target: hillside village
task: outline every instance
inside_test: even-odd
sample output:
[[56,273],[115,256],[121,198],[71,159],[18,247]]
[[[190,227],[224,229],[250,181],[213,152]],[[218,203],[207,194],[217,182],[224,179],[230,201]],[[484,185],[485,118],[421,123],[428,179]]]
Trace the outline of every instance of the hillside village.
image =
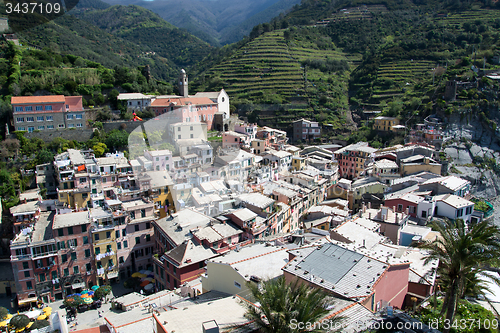
[[[249,285],[282,276],[288,281],[296,279],[328,293],[333,304],[323,320],[342,315],[344,332],[360,332],[396,309],[409,309],[436,293],[437,260],[426,260],[429,253],[417,246],[442,236],[428,225],[433,221],[462,220],[471,225],[491,216],[493,208],[483,211],[475,209],[469,180],[448,174],[448,165],[440,159],[439,148],[447,139],[440,128],[439,119],[429,117],[409,133],[407,144],[375,149],[364,142],[342,146],[337,144],[298,146],[291,143],[312,141],[320,135],[321,129],[317,122],[302,119],[293,122],[293,138],[280,130],[231,118],[229,114],[229,97],[224,91],[189,94],[186,72],[182,71],[179,78],[179,95],[152,97],[135,93],[118,96],[132,109],[149,108],[157,117],[140,125],[129,137],[129,158],[119,151],[97,158],[93,151],[70,149],[55,156],[52,162],[35,166],[37,188],[20,194],[21,203],[9,209],[14,219],[10,261],[14,273],[17,304],[21,309],[58,301],[96,286],[115,285],[137,278],[134,292],[113,299],[112,306],[122,311],[107,312],[93,327],[104,324],[110,332],[216,332],[253,332],[256,324],[244,315],[248,306],[255,306]],[[76,127],[85,120],[80,96],[26,97],[12,97],[16,130],[26,130],[25,123],[35,123],[39,126]],[[391,132],[403,129],[396,118],[378,116],[373,120],[377,130]],[[221,132],[221,142],[209,141],[209,132]],[[150,135],[157,130],[163,131],[162,137]],[[166,143],[170,149],[158,149]],[[67,320],[60,320],[62,328]]]

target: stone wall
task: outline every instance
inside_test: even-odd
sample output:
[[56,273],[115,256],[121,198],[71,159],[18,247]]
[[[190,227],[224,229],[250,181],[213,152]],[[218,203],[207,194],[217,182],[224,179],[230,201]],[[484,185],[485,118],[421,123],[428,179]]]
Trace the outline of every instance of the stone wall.
[[93,134],[93,129],[80,129],[74,128],[76,129],[71,129],[53,130],[37,131],[30,133],[25,132],[24,136],[29,139],[34,138],[39,138],[46,142],[51,142],[54,138],[60,137],[67,140],[86,141],[92,138]]
[[122,130],[124,130],[130,133],[135,129],[141,125],[141,124],[147,122],[145,121],[131,121],[119,120],[121,121],[103,122],[103,128],[105,132],[108,132],[115,129]]

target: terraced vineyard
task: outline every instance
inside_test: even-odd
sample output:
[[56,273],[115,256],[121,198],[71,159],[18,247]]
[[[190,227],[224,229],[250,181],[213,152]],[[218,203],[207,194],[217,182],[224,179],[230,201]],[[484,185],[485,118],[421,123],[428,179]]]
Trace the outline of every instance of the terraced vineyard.
[[[358,63],[361,59],[361,55],[351,55],[348,60],[342,52],[335,50],[321,50],[314,48],[314,44],[302,41],[290,41],[289,46],[283,36],[284,30],[277,30],[261,35],[240,49],[228,59],[211,68],[205,75],[212,78],[219,78],[234,103],[246,100],[260,100],[265,102],[254,107],[259,111],[258,121],[284,129],[288,128],[292,121],[303,117],[311,119],[317,118],[318,112],[311,103],[311,99],[317,99],[319,89],[323,92],[330,90],[339,95],[346,93],[339,86],[347,86],[348,75],[342,75],[326,74],[314,68],[303,68],[302,63],[306,60],[328,59],[345,60]],[[347,99],[345,99],[344,109],[347,109]],[[330,76],[335,78],[330,78],[330,83],[325,84]],[[343,84],[337,84],[336,80],[341,80]]]
[[478,9],[478,10],[463,12],[465,13],[451,13],[444,17],[436,17],[437,22],[441,22],[447,25],[461,26],[462,24],[467,22],[472,23],[478,20],[489,20],[493,21],[497,20],[500,16],[500,11],[491,9],[487,10],[483,9]]
[[425,60],[416,60],[414,61],[405,61],[384,63],[379,68],[377,72],[377,79],[374,84],[373,89],[373,93],[370,99],[370,104],[379,104],[383,101],[389,102],[391,100],[395,97],[403,95],[405,90],[413,86],[422,79],[432,77],[432,70],[436,65],[434,62]]

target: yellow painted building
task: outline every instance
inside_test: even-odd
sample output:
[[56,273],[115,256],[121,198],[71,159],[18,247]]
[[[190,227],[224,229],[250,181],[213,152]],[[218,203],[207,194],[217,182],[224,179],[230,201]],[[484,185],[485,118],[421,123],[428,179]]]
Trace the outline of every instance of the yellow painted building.
[[390,117],[380,116],[375,118],[374,119],[374,123],[373,128],[378,131],[384,131],[389,132],[387,131],[393,132],[397,130],[392,127],[400,124],[399,119],[395,117]]
[[152,197],[153,201],[155,204],[155,212],[159,213],[159,218],[163,218],[167,216],[167,212],[171,211],[175,212],[175,206],[170,186],[161,188],[153,190]]
[[442,165],[433,160],[428,157],[421,156],[419,160],[415,157],[411,157],[403,160],[401,160],[401,165],[400,172],[401,176],[409,175],[421,172],[429,172],[440,175],[441,173]]
[[106,284],[107,279],[116,278],[118,275],[117,246],[115,232],[113,226],[105,227],[100,226],[100,227],[92,232],[93,244],[93,248],[98,280],[98,285]]
[[58,190],[58,200],[63,203],[66,203],[70,208],[77,209],[87,207],[89,201],[91,196],[90,193],[90,188],[75,188],[77,189]]
[[306,166],[306,159],[302,157],[294,156],[292,158],[292,170],[294,171],[298,171],[304,169]]

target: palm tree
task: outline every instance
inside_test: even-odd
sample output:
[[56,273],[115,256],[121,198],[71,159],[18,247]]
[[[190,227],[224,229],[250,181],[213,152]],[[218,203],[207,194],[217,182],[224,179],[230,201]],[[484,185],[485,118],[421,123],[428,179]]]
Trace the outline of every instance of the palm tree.
[[[439,259],[440,263],[441,287],[446,290],[443,306],[441,310],[441,315],[451,322],[454,317],[459,299],[464,297],[468,292],[472,291],[470,287],[472,283],[477,280],[478,275],[492,276],[487,270],[487,266],[497,261],[500,254],[500,229],[486,221],[481,222],[473,225],[467,226],[463,220],[460,219],[453,221],[446,220],[444,224],[433,222],[433,226],[442,236],[430,243],[424,243],[421,247],[430,251],[425,262],[435,259]],[[445,328],[444,333],[450,330]]]
[[[287,283],[282,275],[280,278],[264,281],[259,285],[249,282],[248,285],[258,307],[253,306],[249,306],[247,310],[247,316],[254,320],[262,332],[275,333],[302,332],[324,332],[328,331],[320,327],[319,321],[329,313],[328,307],[331,303],[327,294],[319,288],[313,288],[296,280],[294,283]],[[313,325],[317,323],[316,327],[312,330],[298,328],[293,323],[301,323]],[[334,317],[328,323],[339,321],[341,317]]]

